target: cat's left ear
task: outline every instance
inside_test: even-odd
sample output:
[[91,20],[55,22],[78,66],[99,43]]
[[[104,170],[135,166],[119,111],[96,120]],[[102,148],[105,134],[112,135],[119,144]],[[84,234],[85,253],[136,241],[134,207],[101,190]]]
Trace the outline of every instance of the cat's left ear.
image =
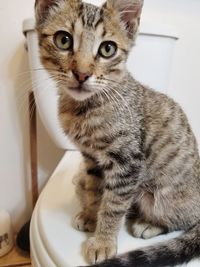
[[138,29],[139,23],[140,25],[140,20],[143,4],[144,0],[107,0],[107,1],[103,7],[109,10],[116,10],[119,15],[119,17],[124,26],[128,36],[131,39],[133,39]]

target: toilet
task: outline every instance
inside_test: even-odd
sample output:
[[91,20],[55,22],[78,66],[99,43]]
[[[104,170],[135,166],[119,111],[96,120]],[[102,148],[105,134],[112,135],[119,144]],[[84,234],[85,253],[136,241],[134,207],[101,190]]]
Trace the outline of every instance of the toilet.
[[[26,37],[32,82],[34,85],[34,93],[38,110],[43,123],[56,145],[66,151],[64,156],[48,181],[39,198],[32,217],[30,231],[31,252],[32,264],[35,267],[64,267],[81,266],[88,265],[84,258],[83,251],[83,244],[90,234],[79,232],[72,227],[72,219],[77,212],[81,209],[74,191],[75,187],[73,180],[78,171],[83,158],[80,153],[64,134],[59,124],[57,113],[57,101],[56,86],[54,82],[42,67],[39,59],[37,37],[34,27],[34,19],[28,19],[23,22],[23,31]],[[174,31],[164,26],[158,28],[157,25],[143,22],[140,29],[140,33],[137,40],[136,45],[131,54],[128,63],[128,68],[138,80],[162,92],[167,93],[169,86],[173,54],[178,37]],[[124,225],[119,232],[119,241],[118,254],[141,247],[147,246],[180,235],[180,232],[171,233],[167,235],[162,235],[148,240],[136,239],[129,235]],[[200,261],[196,260],[188,264],[189,267],[200,266]],[[42,90],[43,86],[48,87],[48,90]]]

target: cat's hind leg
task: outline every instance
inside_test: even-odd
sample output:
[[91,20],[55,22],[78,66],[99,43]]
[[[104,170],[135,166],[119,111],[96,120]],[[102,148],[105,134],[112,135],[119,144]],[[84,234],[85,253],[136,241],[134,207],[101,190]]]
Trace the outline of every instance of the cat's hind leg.
[[94,232],[96,228],[97,216],[102,194],[102,182],[103,178],[101,176],[101,172],[100,170],[93,160],[89,159],[85,159],[84,164],[81,168],[77,177],[74,182],[76,186],[76,193],[80,201],[82,207],[82,211],[77,214],[74,218],[73,223],[73,227],[79,231],[88,232]]
[[73,227],[78,230],[80,231],[87,232],[94,232],[96,227],[96,221],[93,216],[88,215],[85,211],[80,211],[75,217],[73,221]]
[[73,223],[73,227],[78,230],[80,231],[87,232],[94,232],[96,227],[97,218],[97,214],[100,202],[100,194],[98,191],[98,186],[94,181],[95,178],[85,177],[85,179],[80,180],[78,185],[77,186],[77,192],[80,199],[80,201],[82,205],[82,211],[79,212],[74,218]]
[[159,235],[167,232],[166,229],[166,228],[158,226],[153,225],[141,219],[136,219],[132,224],[130,228],[131,228],[132,235],[137,238],[139,238],[148,239]]

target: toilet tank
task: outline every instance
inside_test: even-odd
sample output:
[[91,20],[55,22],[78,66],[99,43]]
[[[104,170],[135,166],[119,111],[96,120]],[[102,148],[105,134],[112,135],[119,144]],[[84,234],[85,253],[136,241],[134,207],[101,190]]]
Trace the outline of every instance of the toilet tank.
[[[128,69],[134,76],[137,79],[141,82],[153,88],[165,93],[167,92],[169,85],[173,59],[173,53],[175,44],[178,39],[177,35],[172,30],[167,28],[168,27],[154,25],[147,23],[142,23],[139,35],[137,39],[136,44],[131,53],[127,65]],[[23,22],[23,31],[26,35],[28,52],[32,83],[32,89],[34,93],[39,114],[45,127],[57,146],[64,149],[76,149],[74,146],[63,132],[59,123],[58,117],[57,106],[58,100],[56,84],[50,77],[46,70],[45,71],[40,62],[39,56],[37,35],[34,29],[34,19],[28,19]]]

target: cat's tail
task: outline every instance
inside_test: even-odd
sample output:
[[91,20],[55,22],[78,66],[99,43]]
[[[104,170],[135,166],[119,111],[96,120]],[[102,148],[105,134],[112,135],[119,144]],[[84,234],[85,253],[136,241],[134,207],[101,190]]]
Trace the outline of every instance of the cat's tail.
[[161,267],[172,266],[186,263],[195,258],[200,257],[200,221],[197,225],[181,235],[181,236],[166,242],[166,241],[157,245],[144,248],[126,253],[115,257],[98,264],[92,265],[92,267]]

